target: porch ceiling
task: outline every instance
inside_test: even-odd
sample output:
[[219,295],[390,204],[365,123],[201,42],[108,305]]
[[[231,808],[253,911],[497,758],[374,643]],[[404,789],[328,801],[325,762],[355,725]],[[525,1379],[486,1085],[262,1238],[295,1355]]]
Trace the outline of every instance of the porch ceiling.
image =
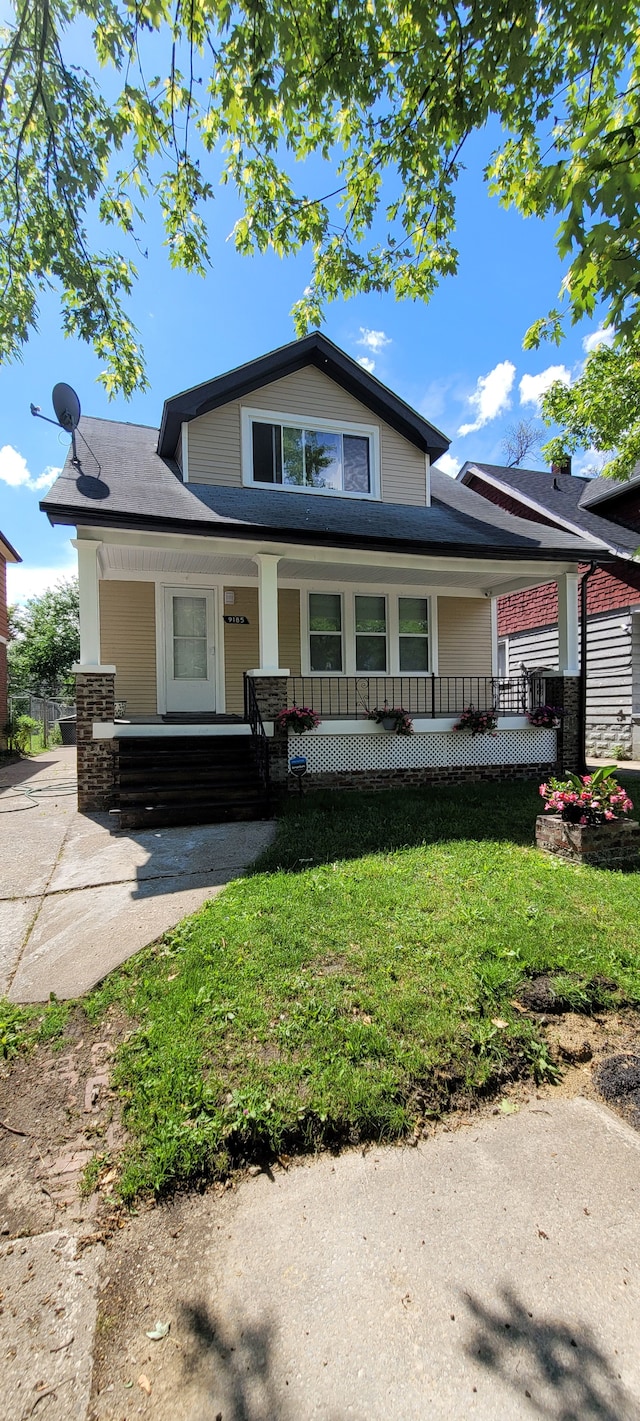
[[257,567],[252,558],[240,556],[219,556],[214,553],[192,552],[176,549],[126,546],[103,543],[100,550],[102,572],[166,574],[170,576],[191,574],[232,579],[236,577],[257,579]]
[[[557,573],[568,570],[567,564],[539,563],[532,566],[515,559],[478,562],[470,558],[466,567],[464,558],[442,559],[398,556],[379,563],[373,554],[371,563],[360,553],[352,555],[346,550],[342,557],[333,560],[324,555],[293,557],[281,556],[278,566],[278,582],[287,585],[303,583],[351,584],[375,587],[404,586],[478,596],[497,595],[530,587],[555,579]],[[162,547],[139,542],[101,541],[99,552],[101,576],[125,578],[129,575],[169,578],[193,577],[258,582],[257,564],[245,546],[234,553],[225,546],[188,548],[169,545],[168,539]]]

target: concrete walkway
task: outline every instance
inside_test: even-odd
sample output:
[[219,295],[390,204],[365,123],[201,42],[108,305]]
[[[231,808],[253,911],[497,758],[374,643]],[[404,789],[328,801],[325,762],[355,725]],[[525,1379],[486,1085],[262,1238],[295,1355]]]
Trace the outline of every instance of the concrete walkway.
[[57,749],[0,770],[0,992],[17,1002],[45,1001],[53,991],[60,998],[75,997],[85,992],[114,968],[217,893],[231,879],[240,875],[271,840],[274,832],[273,823],[257,822],[114,833],[114,818],[108,815],[79,815],[76,808],[75,748]]
[[[139,1215],[110,1245],[100,1312],[118,1324],[98,1334],[91,1421],[141,1415],[160,1421],[389,1421],[640,1421],[640,1209],[640,1137],[606,1109],[584,1100],[533,1100],[517,1114],[471,1120],[469,1127],[438,1135],[417,1147],[357,1151],[247,1180],[234,1194],[184,1195],[169,1205]],[[171,1326],[165,1342],[147,1341],[146,1332],[157,1317]]]

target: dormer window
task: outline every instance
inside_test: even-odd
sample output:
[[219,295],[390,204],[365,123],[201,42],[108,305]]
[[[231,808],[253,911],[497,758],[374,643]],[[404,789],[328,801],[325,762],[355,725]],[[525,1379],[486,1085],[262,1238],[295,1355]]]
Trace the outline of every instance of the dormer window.
[[248,411],[243,411],[243,458],[245,483],[271,487],[279,486],[291,490],[366,498],[378,497],[378,430],[374,427],[337,424],[331,421],[304,420],[296,416],[274,415],[265,411]]

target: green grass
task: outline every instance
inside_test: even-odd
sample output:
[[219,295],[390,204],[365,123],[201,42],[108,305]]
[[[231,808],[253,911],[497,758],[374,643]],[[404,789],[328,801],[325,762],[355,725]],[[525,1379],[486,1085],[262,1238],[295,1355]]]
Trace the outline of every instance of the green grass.
[[23,1007],[13,1004],[6,998],[0,998],[0,1059],[10,1060],[21,1052],[27,1051],[40,1043],[51,1043],[55,1045],[64,1041],[64,1033],[68,1017],[72,1007],[71,1002],[60,1002],[53,998],[46,1006],[36,1005]]
[[217,1176],[241,1160],[352,1140],[398,1138],[457,1099],[475,1097],[520,1074],[548,1075],[552,1066],[534,1025],[511,1005],[524,978],[535,972],[554,971],[565,1000],[578,1009],[624,1001],[640,1005],[640,875],[580,869],[540,855],[532,846],[534,818],[541,804],[533,786],[515,785],[312,798],[290,807],[279,823],[277,838],[249,878],[232,883],[224,893],[110,978],[83,1003],[90,1019],[98,1020],[110,1004],[118,1004],[138,1025],[117,1056],[115,1076],[132,1142],[124,1161],[121,1187],[124,1198]]

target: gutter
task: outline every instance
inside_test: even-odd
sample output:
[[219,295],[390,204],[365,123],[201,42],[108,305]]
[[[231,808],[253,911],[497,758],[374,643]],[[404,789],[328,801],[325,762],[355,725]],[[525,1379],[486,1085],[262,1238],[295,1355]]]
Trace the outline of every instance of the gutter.
[[598,569],[598,565],[592,561],[582,578],[580,588],[581,655],[580,664],[579,687],[578,734],[578,747],[579,769],[580,775],[586,773],[586,723],[587,701],[587,608],[588,580]]

